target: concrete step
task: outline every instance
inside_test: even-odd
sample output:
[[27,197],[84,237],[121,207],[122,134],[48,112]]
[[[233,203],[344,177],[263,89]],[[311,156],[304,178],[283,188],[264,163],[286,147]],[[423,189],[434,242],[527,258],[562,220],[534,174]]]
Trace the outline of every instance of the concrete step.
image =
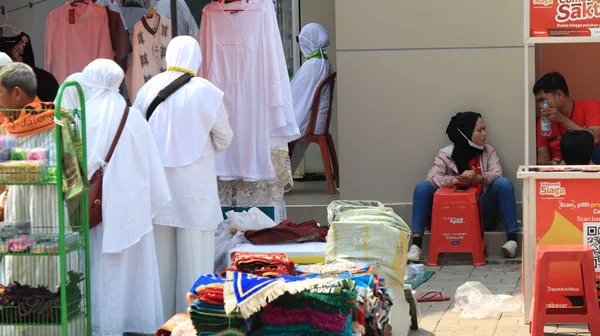
[[[493,259],[500,260],[504,259],[501,248],[506,241],[506,232],[485,232],[486,243],[488,255],[488,259],[493,260]],[[430,233],[426,232],[423,238],[422,256],[425,257],[427,256],[429,251]],[[459,254],[454,255],[440,255],[440,261],[443,257],[450,260],[457,259],[464,259],[471,260],[470,254],[463,255]],[[519,248],[516,255],[520,258],[521,252],[522,238],[522,234],[518,232],[518,239],[517,241]],[[506,259],[509,260],[516,260],[514,259]]]

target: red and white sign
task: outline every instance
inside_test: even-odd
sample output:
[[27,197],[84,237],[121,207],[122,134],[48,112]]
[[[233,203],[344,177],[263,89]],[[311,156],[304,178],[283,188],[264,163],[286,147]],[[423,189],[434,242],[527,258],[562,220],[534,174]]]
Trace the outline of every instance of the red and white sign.
[[533,38],[564,37],[581,37],[600,36],[600,0],[530,0],[530,19],[529,17],[530,37]]

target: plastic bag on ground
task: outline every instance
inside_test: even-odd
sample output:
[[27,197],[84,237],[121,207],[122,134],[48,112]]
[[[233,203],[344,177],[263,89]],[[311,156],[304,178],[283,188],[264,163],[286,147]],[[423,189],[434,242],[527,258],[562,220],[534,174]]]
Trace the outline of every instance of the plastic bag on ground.
[[226,213],[227,219],[220,223],[215,233],[215,257],[214,266],[215,272],[219,272],[228,267],[228,252],[239,244],[251,243],[244,237],[244,231],[251,230],[258,230],[272,227],[277,224],[258,208],[252,208],[247,211],[240,212],[230,211]]
[[252,208],[247,211],[240,212],[236,212],[232,210],[226,213],[227,218],[231,223],[232,226],[239,227],[241,231],[254,230],[259,230],[273,227],[279,223],[276,223],[269,217],[258,208]]
[[404,278],[404,282],[406,283],[410,283],[417,279],[422,278],[425,274],[425,269],[424,264],[408,264],[406,268],[406,272]]
[[504,313],[522,313],[524,308],[523,300],[520,296],[502,295],[493,295],[481,282],[469,281],[458,288],[455,295],[455,303],[454,312],[460,312],[462,318],[486,319],[491,318],[498,318]]

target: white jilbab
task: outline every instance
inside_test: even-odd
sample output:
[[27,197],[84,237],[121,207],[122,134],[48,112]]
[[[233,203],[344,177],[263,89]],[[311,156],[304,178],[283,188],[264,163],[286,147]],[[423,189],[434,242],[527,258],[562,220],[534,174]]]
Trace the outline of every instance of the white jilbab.
[[[91,258],[93,335],[112,336],[122,336],[124,332],[131,332],[151,334],[157,330],[164,321],[161,296],[154,294],[160,291],[159,278],[153,234],[152,218],[170,199],[168,185],[150,128],[139,112],[132,108],[111,160],[104,168],[102,208],[104,222],[90,230],[90,248]],[[124,76],[122,69],[112,60],[98,59],[86,66],[82,72],[82,80],[86,95],[88,172],[88,178],[105,163],[104,161],[122,118],[126,103],[118,91]]]
[[[331,62],[326,58],[326,48],[330,45],[330,40],[328,32],[322,25],[315,23],[310,23],[303,27],[298,37],[301,51],[306,60],[296,73],[291,82],[291,87],[296,118],[301,134],[304,135],[308,128],[311,116],[311,109],[313,102],[314,96],[320,83],[333,72]],[[315,130],[315,134],[322,134],[325,129],[330,96],[329,90],[325,87],[320,98],[319,109]],[[295,172],[301,162],[308,147],[308,144],[296,144],[293,151],[291,160],[292,172]]]
[[[223,92],[203,78],[195,77],[157,107],[149,121],[162,161],[173,199],[155,218],[155,233],[165,316],[187,312],[186,293],[199,274],[212,273],[214,264],[214,232],[223,218],[218,197],[215,158],[216,153],[227,148],[231,142],[233,135],[223,103]],[[172,40],[168,47],[166,56],[167,71],[154,77],[141,88],[134,105],[145,117],[148,108],[160,90],[185,73],[194,75],[202,60],[200,48],[196,40],[188,36],[179,36]]]

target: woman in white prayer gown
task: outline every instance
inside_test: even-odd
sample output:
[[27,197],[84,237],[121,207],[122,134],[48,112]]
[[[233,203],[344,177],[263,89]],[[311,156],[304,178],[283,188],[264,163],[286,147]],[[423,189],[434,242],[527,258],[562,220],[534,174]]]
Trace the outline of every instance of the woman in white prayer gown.
[[[328,32],[322,25],[315,23],[310,23],[303,27],[298,37],[298,41],[303,55],[306,59],[302,66],[298,69],[291,82],[291,87],[297,124],[303,136],[309,125],[314,96],[319,85],[324,79],[332,73],[332,66],[327,57],[326,48],[330,45],[330,40]],[[322,134],[326,125],[330,97],[329,90],[325,87],[321,96],[317,121],[315,129],[315,134]],[[292,173],[294,173],[301,162],[308,147],[308,144],[300,143],[295,145],[293,151],[291,159]]]
[[[103,222],[90,230],[91,279],[92,287],[92,319],[93,335],[104,336],[122,336],[124,332],[153,334],[164,321],[161,296],[156,294],[160,291],[159,276],[153,234],[152,218],[171,200],[168,185],[151,131],[140,112],[131,108],[121,136],[110,161],[104,168],[102,202]],[[82,70],[81,80],[86,96],[88,179],[102,166],[122,119],[127,104],[118,91],[124,77],[123,71],[113,60],[99,59],[92,62]]]
[[[148,121],[158,147],[173,199],[155,218],[155,235],[165,316],[169,317],[177,313],[187,312],[186,293],[199,275],[213,272],[215,248],[214,232],[223,218],[218,197],[215,154],[229,147],[233,136],[223,101],[223,92],[203,78],[195,77],[158,106]],[[149,106],[160,90],[184,74],[195,76],[203,59],[198,42],[190,36],[179,36],[171,41],[166,52],[167,71],[155,76],[141,88],[134,105],[145,117]]]

